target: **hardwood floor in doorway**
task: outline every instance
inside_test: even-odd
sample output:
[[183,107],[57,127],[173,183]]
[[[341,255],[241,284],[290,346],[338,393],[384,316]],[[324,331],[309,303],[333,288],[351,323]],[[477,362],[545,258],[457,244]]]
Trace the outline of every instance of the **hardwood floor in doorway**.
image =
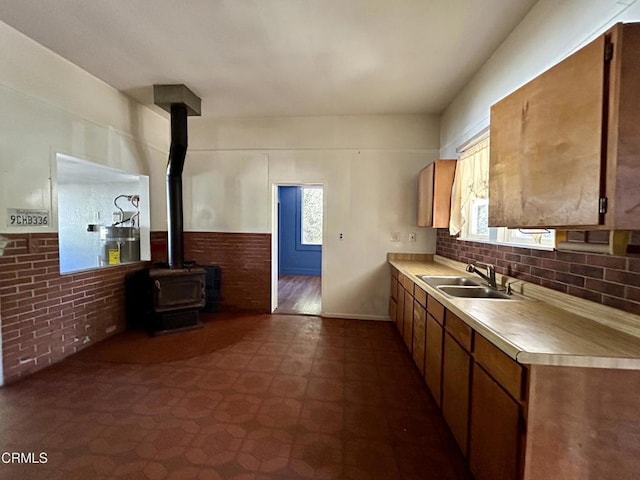
[[278,281],[278,307],[274,313],[283,314],[297,314],[320,315],[321,311],[321,276],[287,275],[280,277]]

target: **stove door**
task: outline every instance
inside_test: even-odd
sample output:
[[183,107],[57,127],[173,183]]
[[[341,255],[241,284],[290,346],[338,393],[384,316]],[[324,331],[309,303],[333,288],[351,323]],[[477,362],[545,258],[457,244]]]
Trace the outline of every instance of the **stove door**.
[[205,292],[203,275],[199,274],[193,275],[188,274],[179,276],[175,275],[164,277],[156,277],[154,280],[154,311],[161,312],[187,308],[203,308],[205,304]]

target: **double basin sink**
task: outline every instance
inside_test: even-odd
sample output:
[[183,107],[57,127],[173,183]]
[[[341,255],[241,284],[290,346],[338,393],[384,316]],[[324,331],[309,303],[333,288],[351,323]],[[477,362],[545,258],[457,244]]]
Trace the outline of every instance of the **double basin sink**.
[[464,298],[471,298],[494,299],[511,300],[515,299],[511,295],[482,284],[474,279],[469,277],[447,276],[438,276],[418,275],[416,276],[429,285],[437,289],[449,297]]

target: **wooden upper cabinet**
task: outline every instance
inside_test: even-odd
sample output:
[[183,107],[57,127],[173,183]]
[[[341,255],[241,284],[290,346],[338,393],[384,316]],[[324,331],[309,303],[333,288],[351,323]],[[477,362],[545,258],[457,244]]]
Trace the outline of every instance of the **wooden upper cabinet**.
[[491,107],[489,225],[513,227],[587,227],[595,229],[640,229],[640,123],[637,119],[640,103],[640,24],[618,24],[609,31]]
[[450,209],[451,201],[451,194],[456,165],[456,160],[436,160],[420,171],[418,183],[418,226],[422,227],[445,228],[449,226]]

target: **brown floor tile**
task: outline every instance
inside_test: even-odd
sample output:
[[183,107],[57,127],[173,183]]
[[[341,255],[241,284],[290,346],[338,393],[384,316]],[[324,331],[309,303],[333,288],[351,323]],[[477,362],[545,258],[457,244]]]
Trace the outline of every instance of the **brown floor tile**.
[[275,472],[288,466],[291,453],[292,443],[292,436],[283,430],[263,428],[249,433],[242,446],[241,451],[238,455],[237,462],[244,468],[250,471],[257,471],[266,473],[271,472]]
[[232,390],[239,393],[257,394],[266,392],[270,385],[273,379],[273,375],[267,373],[257,372],[244,372],[246,373],[241,373],[237,381],[232,385]]
[[5,450],[48,453],[47,464],[0,465],[0,479],[94,480],[119,479],[279,480],[302,479],[470,479],[465,463],[397,332],[391,323],[278,315],[225,315],[209,317],[204,329],[152,338],[126,332],[19,382],[0,389],[0,442]]
[[346,478],[353,479],[400,479],[401,477],[394,450],[391,444],[385,442],[368,439],[358,439],[346,442],[345,451],[345,468]]
[[291,468],[300,478],[323,479],[334,479],[343,477],[343,441],[338,437],[316,433],[312,433],[296,438],[292,448],[290,464]]
[[295,375],[308,375],[311,370],[312,366],[312,359],[304,357],[290,356],[285,356],[282,361],[278,368],[278,372],[286,374]]
[[244,371],[249,363],[253,357],[249,354],[229,352],[225,352],[224,355],[219,358],[215,366],[221,369],[227,370]]
[[276,372],[281,364],[283,360],[283,356],[279,355],[266,355],[260,354],[252,357],[251,361],[250,361],[246,367],[246,370],[252,371],[265,372]]
[[316,358],[313,363],[311,371],[311,375],[319,377],[335,378],[340,379],[344,377],[344,363],[341,361],[330,361],[322,359]]
[[230,394],[226,396],[214,410],[213,415],[217,421],[224,423],[234,423],[239,424],[247,422],[254,419],[262,402],[261,398],[253,395],[239,394]]
[[302,398],[306,389],[308,380],[305,376],[291,375],[275,375],[269,389],[269,393],[278,396],[283,397]]
[[217,368],[213,368],[201,378],[199,385],[200,388],[218,391],[228,390],[236,382],[240,375],[240,372],[220,369],[216,367]]
[[366,382],[378,382],[378,375],[376,366],[373,364],[358,362],[347,361],[344,366],[345,372],[345,376],[348,381],[352,380]]
[[371,382],[360,382],[350,381],[345,384],[345,395],[347,404],[354,404],[372,406],[382,406],[384,402],[383,392],[380,386]]
[[186,451],[185,456],[190,462],[196,465],[204,465],[217,466],[225,464],[235,460],[245,437],[247,433],[241,426],[226,424],[217,424],[205,428],[196,436],[191,445]]
[[310,377],[307,388],[306,397],[314,400],[331,401],[343,401],[344,397],[344,383],[339,380],[327,378]]

